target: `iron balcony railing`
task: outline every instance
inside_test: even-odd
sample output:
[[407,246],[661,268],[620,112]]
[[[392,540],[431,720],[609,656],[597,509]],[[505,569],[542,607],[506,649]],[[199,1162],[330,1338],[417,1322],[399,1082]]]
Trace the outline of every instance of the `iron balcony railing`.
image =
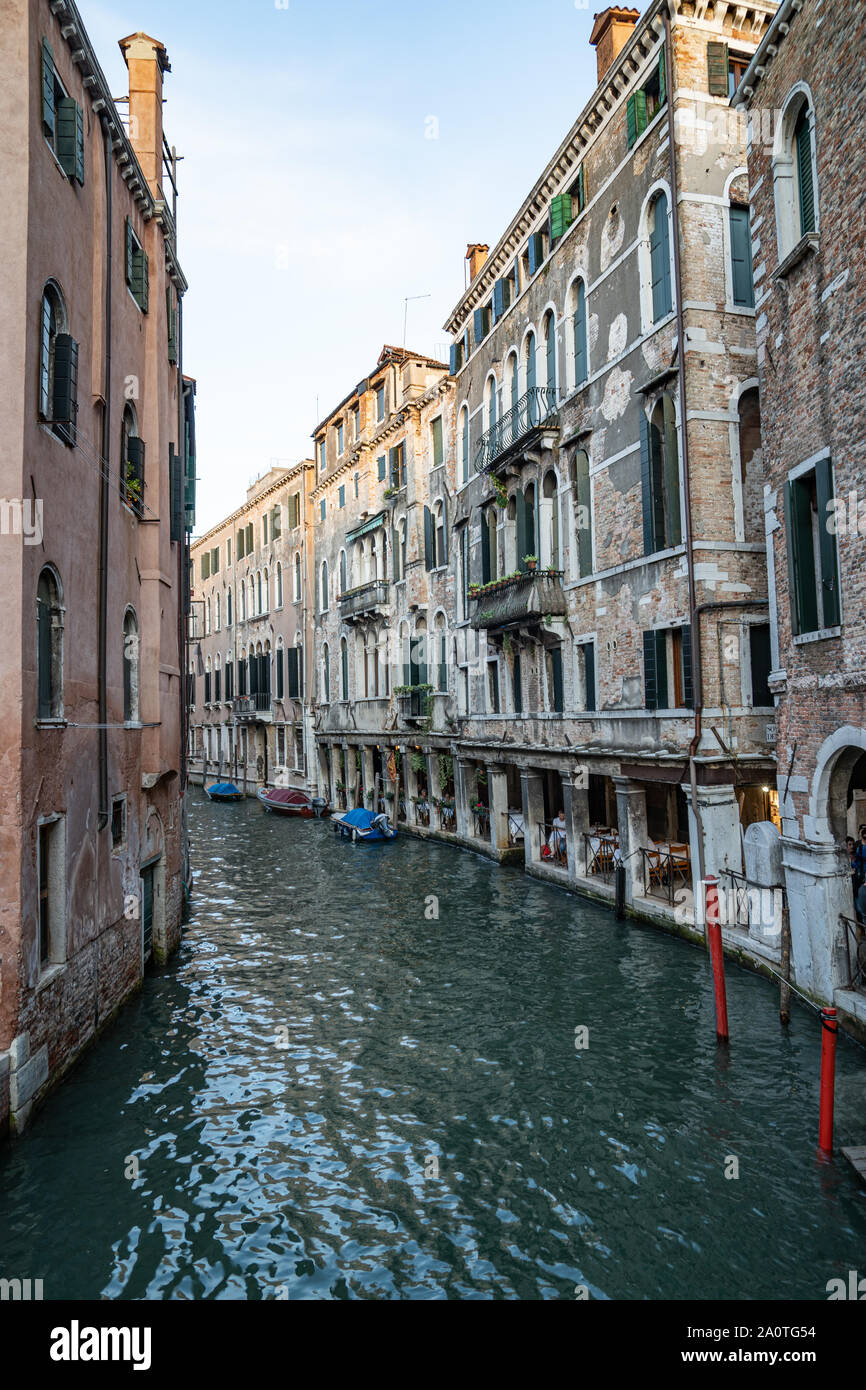
[[254,718],[258,715],[271,712],[272,697],[270,692],[266,691],[235,697],[233,701],[233,708],[235,717],[241,719]]
[[371,612],[387,603],[389,582],[383,579],[374,579],[340,595],[340,614],[343,619],[358,617]]
[[528,570],[518,575],[492,582],[469,594],[473,606],[470,624],[473,629],[493,629],[532,621],[536,622],[547,616],[560,617],[567,614],[567,604],[562,585],[563,572],[558,570]]
[[503,415],[489,431],[482,436],[478,443],[475,460],[475,472],[488,472],[496,466],[497,460],[525,437],[543,425],[551,425],[556,422],[557,392],[555,387],[533,387],[514,406]]

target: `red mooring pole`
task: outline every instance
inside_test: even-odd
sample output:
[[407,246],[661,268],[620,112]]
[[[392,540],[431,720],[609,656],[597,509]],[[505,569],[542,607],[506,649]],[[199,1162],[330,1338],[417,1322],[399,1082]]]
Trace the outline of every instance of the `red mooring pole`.
[[833,1006],[821,1010],[822,1040],[820,1094],[819,1147],[822,1152],[831,1155],[833,1148],[834,1104],[835,1069],[837,1034],[837,1011]]
[[721,1044],[729,1044],[729,1038],[722,942],[719,915],[718,880],[716,875],[708,875],[705,880],[706,888],[706,924],[714,978],[715,1003],[717,1030],[717,1041]]

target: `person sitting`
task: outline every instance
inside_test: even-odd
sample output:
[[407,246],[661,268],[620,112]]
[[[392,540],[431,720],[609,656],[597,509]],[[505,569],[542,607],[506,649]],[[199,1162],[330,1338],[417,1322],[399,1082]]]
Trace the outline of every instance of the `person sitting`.
[[548,841],[548,845],[554,857],[561,860],[565,858],[566,840],[566,824],[564,812],[561,808],[552,823],[552,829]]

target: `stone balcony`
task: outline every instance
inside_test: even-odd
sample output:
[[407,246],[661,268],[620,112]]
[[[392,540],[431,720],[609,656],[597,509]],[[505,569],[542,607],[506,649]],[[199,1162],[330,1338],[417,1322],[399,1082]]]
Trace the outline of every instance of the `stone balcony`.
[[370,618],[380,613],[386,608],[388,601],[389,581],[382,579],[374,579],[340,595],[339,602],[341,619],[349,623]]
[[497,630],[529,623],[539,623],[546,617],[564,617],[567,613],[567,602],[562,586],[562,572],[551,570],[533,570],[484,586],[480,592],[470,595],[472,605],[471,626],[475,629]]

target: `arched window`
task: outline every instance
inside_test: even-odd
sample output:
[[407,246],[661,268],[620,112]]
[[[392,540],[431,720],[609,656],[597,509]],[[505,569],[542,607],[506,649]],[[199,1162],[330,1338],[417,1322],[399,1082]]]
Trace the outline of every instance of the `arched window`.
[[447,547],[444,504],[441,499],[434,504],[433,513],[434,567],[444,566],[447,562]]
[[254,576],[251,574],[248,579],[248,605],[247,609],[250,620],[256,615],[255,588]]
[[575,578],[583,578],[589,576],[593,571],[593,554],[591,520],[591,493],[588,454],[580,449],[575,455],[572,480],[572,493],[574,516],[575,543],[572,548],[576,561]]
[[488,431],[494,430],[497,423],[497,389],[495,377],[491,376],[488,380],[487,384],[486,399],[486,426]]
[[516,352],[512,352],[509,356],[506,369],[506,378],[510,407],[513,411],[517,406],[520,397],[519,376],[519,360]]
[[276,606],[281,609],[283,605],[283,584],[282,565],[278,561],[276,569]]
[[412,650],[411,659],[413,684],[422,685],[428,684],[428,641],[426,620],[418,618],[416,623],[415,632],[412,642]]
[[579,387],[587,381],[589,373],[586,302],[586,286],[583,280],[579,279],[572,288],[573,336],[574,386]]
[[542,487],[544,518],[544,525],[541,534],[542,546],[541,563],[558,570],[560,568],[559,511],[558,480],[555,471],[551,469],[544,476]]
[[[214,683],[213,698],[216,703],[219,703],[221,699],[221,656],[217,653],[214,662]],[[219,728],[217,732],[218,746],[218,752],[221,734]]]
[[68,333],[66,308],[59,288],[52,280],[44,286],[40,312],[40,414],[43,420],[52,423],[55,433],[68,444],[74,444],[77,409],[77,384],[78,346]]
[[233,622],[232,607],[232,591],[230,587],[226,594],[226,626],[231,627]]
[[517,544],[517,568],[525,572],[528,567],[526,555],[537,555],[536,528],[536,492],[534,483],[530,483],[522,494],[518,491],[516,498]]
[[256,576],[256,597],[257,601],[256,606],[256,610],[257,614],[261,614],[265,610],[263,609],[262,588],[262,576],[260,572]]
[[497,507],[495,503],[484,508],[481,513],[481,537],[482,583],[486,584],[498,578],[497,527]]
[[124,407],[121,424],[120,485],[120,493],[123,501],[141,516],[143,509],[144,468],[144,443],[139,437],[136,413],[131,403],[127,403]]
[[348,648],[346,639],[344,635],[340,640],[341,674],[341,698],[346,702],[349,698],[349,671]]
[[536,424],[538,419],[538,405],[535,397],[536,385],[536,342],[534,332],[530,332],[525,339],[524,348],[524,376],[526,387],[526,393],[530,395],[530,399],[528,403],[528,418],[531,425]]
[[328,612],[329,602],[328,563],[324,560],[321,566],[321,581],[320,585],[321,603],[321,612]]
[[664,192],[660,192],[650,205],[648,216],[650,270],[650,282],[652,301],[652,322],[656,323],[672,311],[671,269],[668,198]]
[[816,202],[811,123],[808,104],[803,102],[795,124],[793,138],[797,175],[796,185],[797,191],[800,233],[802,237],[816,230]]
[[240,581],[238,590],[239,602],[239,620],[242,622],[246,620],[246,589],[243,581]]
[[214,625],[215,631],[220,631],[221,625],[221,598],[219,593],[216,593],[214,601]]
[[210,634],[212,630],[212,605],[211,598],[207,596],[205,607],[205,631],[206,635]]
[[339,556],[340,593],[345,594],[348,590],[347,567],[347,556],[345,550],[341,550]]
[[284,649],[282,635],[277,640],[275,656],[275,692],[277,700],[282,700],[284,696]]
[[294,558],[294,579],[293,598],[295,602],[300,602],[301,598],[301,557],[299,551]]
[[40,573],[37,590],[37,701],[38,719],[62,718],[62,652],[63,612],[59,582],[53,569],[46,567]]
[[262,583],[263,603],[263,612],[270,612],[270,579],[267,567],[264,571]]
[[642,448],[644,548],[647,554],[680,544],[682,537],[681,518],[679,457],[675,405],[670,395],[664,394],[654,408],[644,435]]
[[546,367],[546,386],[548,390],[547,409],[554,409],[554,394],[557,384],[556,337],[555,319],[552,311],[548,311],[544,319],[545,361]]
[[405,580],[406,574],[407,550],[407,521],[405,517],[400,522],[398,526],[398,540],[400,563],[400,578]]
[[803,238],[817,230],[820,221],[814,147],[814,115],[807,92],[798,89],[790,99],[778,128],[773,167],[779,262],[785,260]]
[[468,407],[464,406],[461,410],[461,425],[460,429],[461,449],[461,477],[463,483],[468,483],[470,474],[469,447],[469,416]]
[[324,643],[322,650],[323,701],[325,703],[330,703],[330,652],[328,643]]
[[434,623],[435,629],[434,650],[431,654],[437,665],[437,672],[436,687],[439,692],[447,693],[448,687],[446,618],[444,614],[440,612],[435,615]]
[[207,656],[204,678],[204,699],[205,705],[209,705],[212,700],[212,658]]

